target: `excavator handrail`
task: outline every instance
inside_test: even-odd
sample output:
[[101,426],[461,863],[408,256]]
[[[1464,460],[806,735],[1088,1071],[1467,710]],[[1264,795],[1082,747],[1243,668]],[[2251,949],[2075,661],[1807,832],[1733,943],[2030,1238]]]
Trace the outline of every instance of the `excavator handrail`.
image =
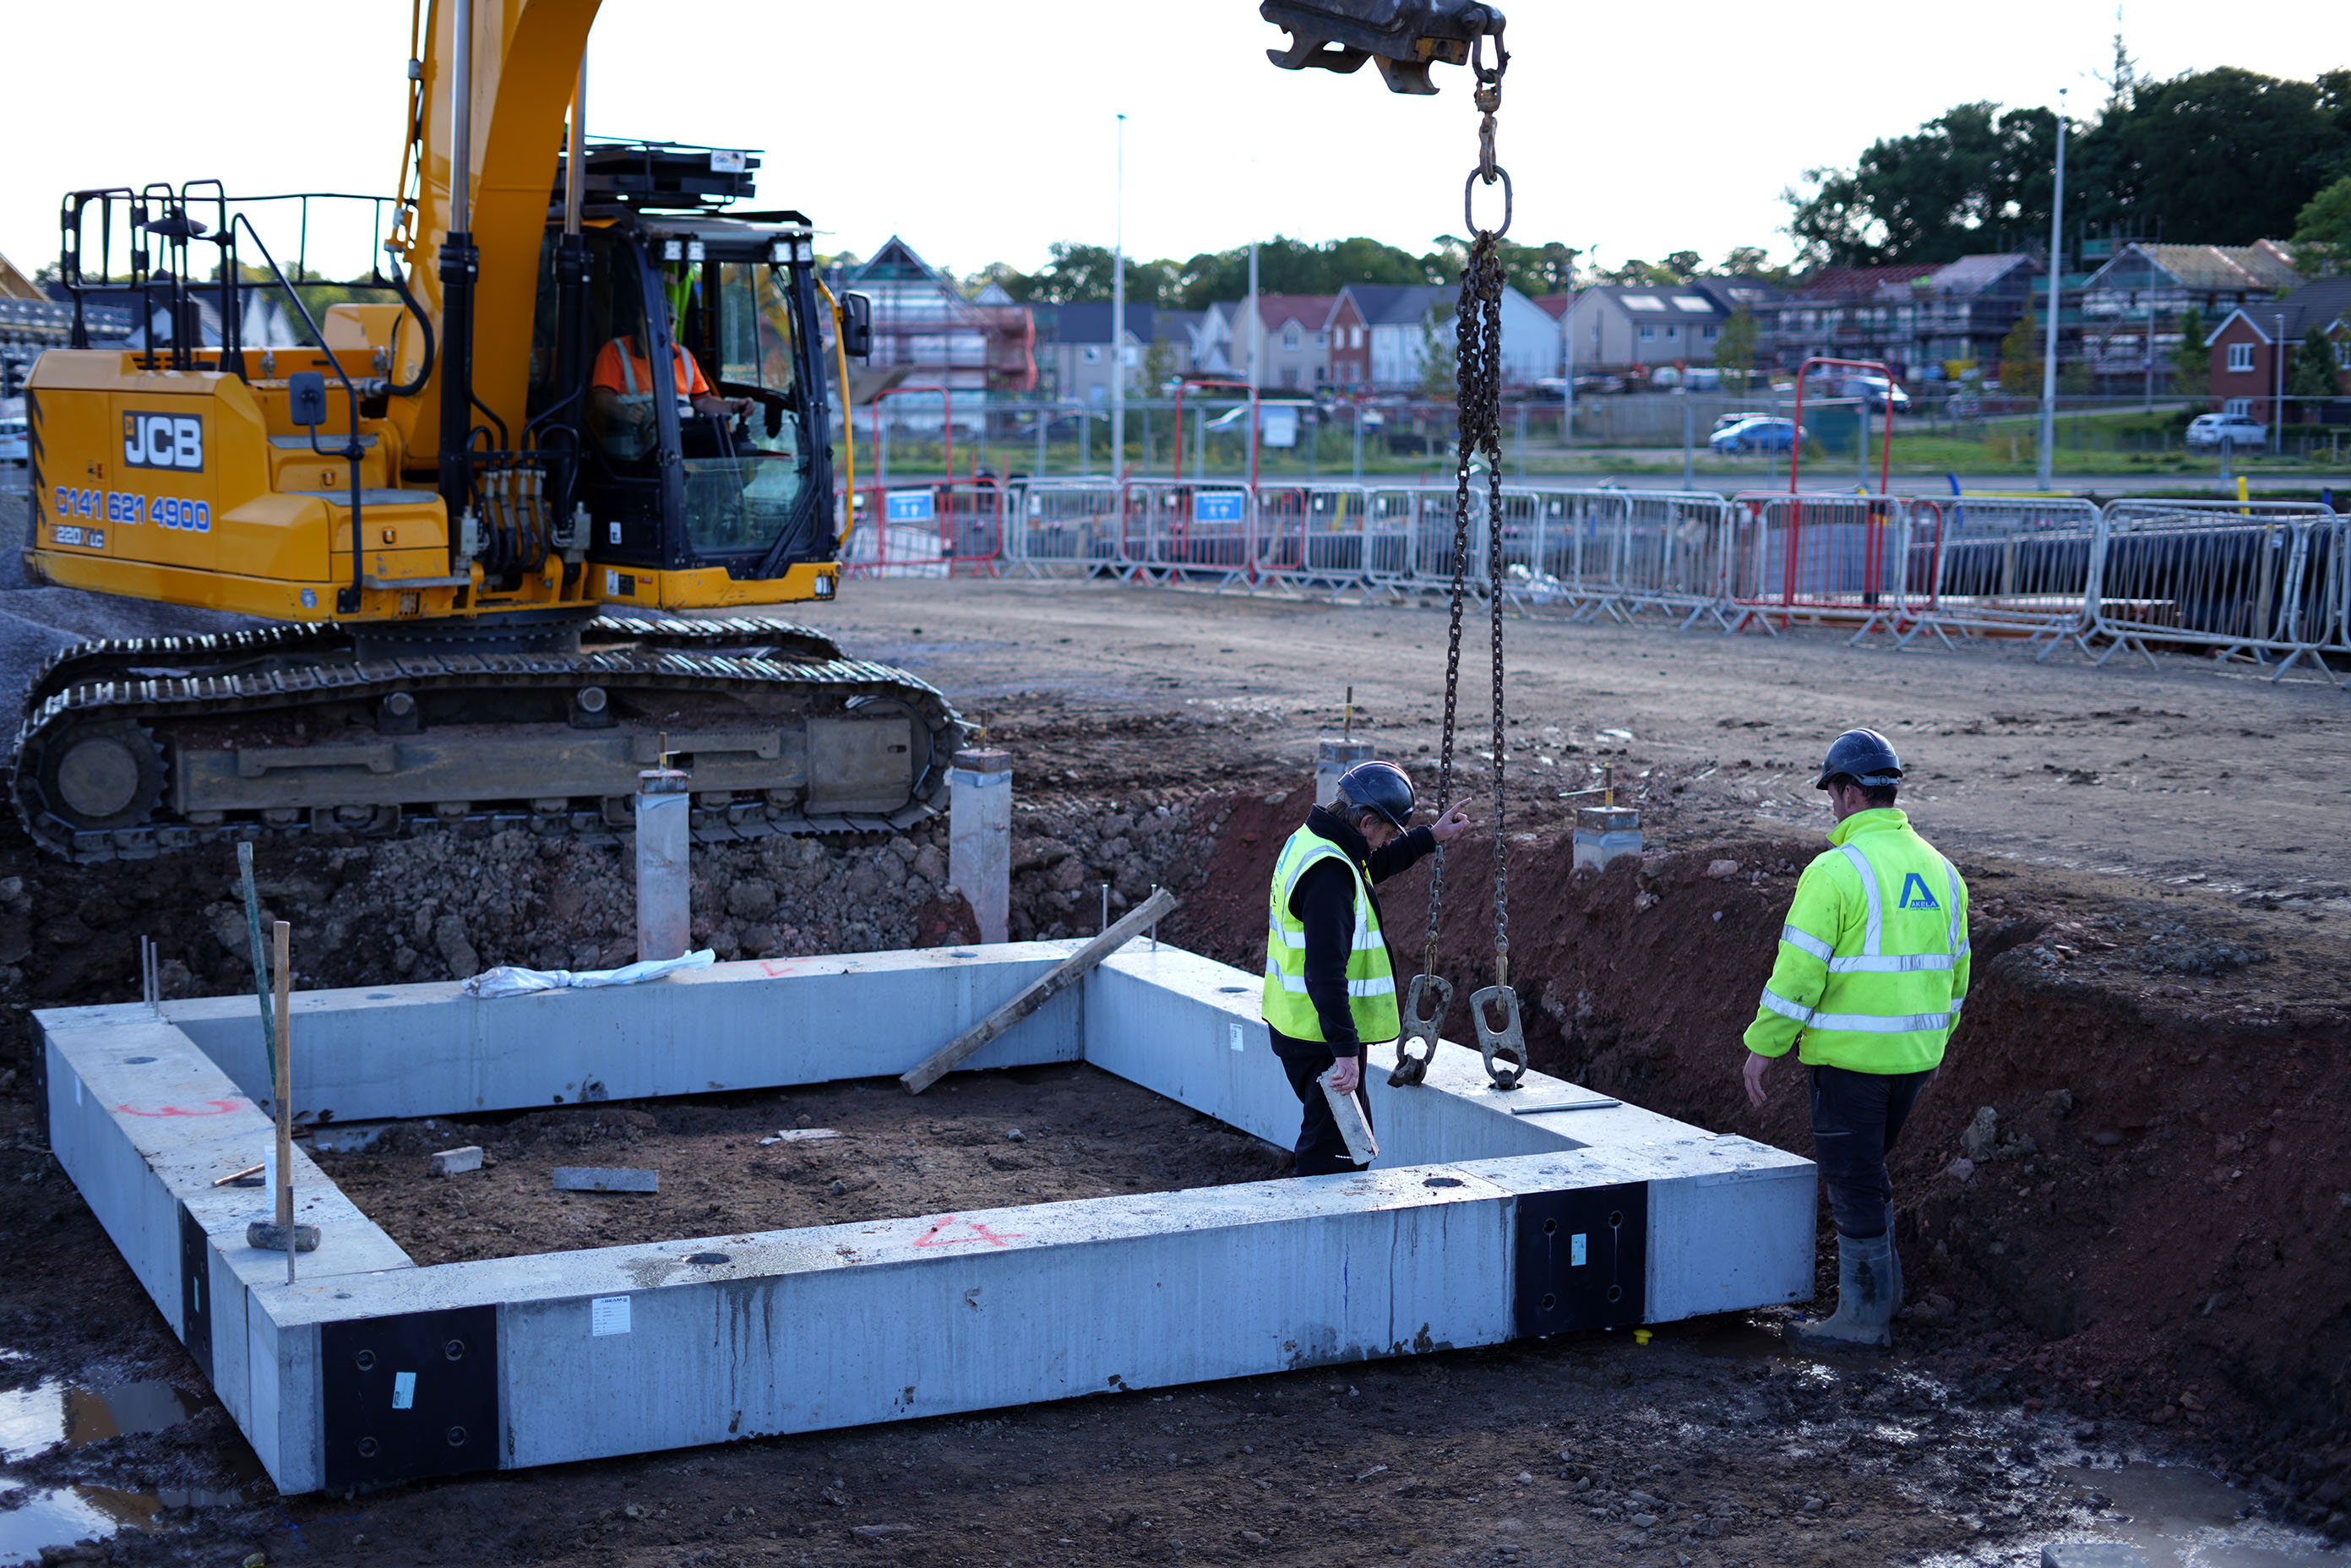
[[[363,451],[360,444],[359,396],[356,386],[335,354],[320,356],[346,391],[349,428],[344,453],[350,477],[350,498],[352,584],[338,597],[344,601],[338,608],[344,613],[358,613],[364,586],[361,515]],[[231,229],[241,226],[263,256],[276,280],[301,317],[314,341],[323,344],[326,337],[253,225],[242,210],[232,213],[227,220]]]

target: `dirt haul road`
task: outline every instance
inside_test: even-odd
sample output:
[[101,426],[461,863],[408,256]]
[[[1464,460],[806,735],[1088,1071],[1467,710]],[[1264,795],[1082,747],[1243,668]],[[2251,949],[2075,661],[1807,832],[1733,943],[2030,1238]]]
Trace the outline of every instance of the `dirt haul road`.
[[[2200,882],[2217,891],[2332,902],[2351,915],[2351,697],[2311,678],[2273,684],[2254,666],[2118,656],[2099,669],[2071,651],[2041,662],[2014,643],[1946,654],[1922,639],[1902,653],[1849,649],[1836,634],[1675,634],[1655,627],[1582,626],[1548,617],[1506,622],[1514,789],[1583,788],[1607,763],[1625,780],[1651,764],[1707,762],[1758,818],[1814,829],[1825,822],[1810,783],[1829,737],[1860,724],[1886,733],[1908,768],[1905,800],[1941,845],[2030,862]],[[857,582],[824,622],[865,655],[900,664],[1015,727],[1066,712],[1181,715],[1202,731],[1190,757],[1168,759],[1186,779],[1226,768],[1311,768],[1315,739],[1339,734],[1345,688],[1353,686],[1358,735],[1428,777],[1419,749],[1437,741],[1447,627],[1444,612],[1047,582]],[[1022,784],[1091,789],[1135,770],[1122,746],[1015,758]],[[1461,651],[1460,719],[1473,769],[1490,727],[1489,632],[1474,609]]]
[[[1859,721],[1887,730],[1914,768],[1907,803],[1976,886],[1977,993],[1952,1063],[1896,1151],[1897,1229],[1915,1291],[1899,1356],[1826,1364],[1783,1354],[1777,1312],[1668,1328],[1646,1344],[1607,1334],[396,1490],[280,1502],[38,1140],[29,1113],[24,1008],[135,996],[135,935],[165,934],[175,996],[241,988],[243,925],[224,866],[60,868],[0,827],[0,1556],[132,1525],[85,1554],[124,1562],[606,1563],[645,1568],[778,1563],[2028,1563],[2054,1537],[2136,1539],[2160,1563],[2311,1561],[2308,1531],[2344,1531],[2351,1207],[2345,779],[2351,698],[2185,661],[2098,670],[2003,649],[1890,655],[1808,632],[1771,640],[1511,622],[1513,961],[1538,1065],[1693,1121],[1810,1150],[1792,1076],[1761,1115],[1736,1096],[1737,1042],[1797,872],[1821,841],[1810,769],[1828,734]],[[853,655],[901,663],[936,683],[1016,754],[1014,935],[1074,933],[1166,881],[1188,900],[1167,936],[1245,967],[1260,961],[1264,876],[1309,797],[1306,768],[1353,685],[1359,732],[1427,778],[1441,695],[1443,614],[1061,583],[858,581],[826,618]],[[468,827],[385,841],[264,845],[263,898],[294,922],[301,984],[442,977],[490,962],[580,963],[626,948],[626,853]],[[731,957],[962,939],[935,832],[867,843],[737,846],[696,856],[695,934]],[[1594,877],[1568,872],[1566,791],[1607,777],[1642,804],[1654,852]],[[1489,951],[1486,842],[1474,838],[1449,880],[1443,965],[1472,981]],[[155,1379],[186,1391],[152,1421],[48,1433],[40,1410]],[[1487,746],[1481,624],[1464,642],[1465,760]],[[1392,921],[1416,934],[1425,882],[1416,872],[1387,894]]]

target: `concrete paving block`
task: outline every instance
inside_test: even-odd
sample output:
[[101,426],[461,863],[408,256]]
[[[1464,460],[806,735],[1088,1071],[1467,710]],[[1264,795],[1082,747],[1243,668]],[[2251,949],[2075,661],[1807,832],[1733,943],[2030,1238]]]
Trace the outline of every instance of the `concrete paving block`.
[[658,1191],[658,1176],[655,1170],[632,1168],[559,1167],[552,1172],[552,1186],[558,1191],[616,1193],[653,1193]]
[[759,1139],[760,1144],[764,1145],[778,1143],[799,1143],[834,1140],[841,1136],[837,1130],[826,1128],[803,1128],[799,1129],[780,1129],[774,1136]]
[[444,1176],[481,1170],[484,1163],[484,1152],[479,1145],[467,1145],[434,1153],[430,1156],[432,1175]]
[[2121,1542],[2069,1542],[2044,1544],[2041,1558],[2042,1568],[2147,1568],[2147,1559],[2136,1548]]

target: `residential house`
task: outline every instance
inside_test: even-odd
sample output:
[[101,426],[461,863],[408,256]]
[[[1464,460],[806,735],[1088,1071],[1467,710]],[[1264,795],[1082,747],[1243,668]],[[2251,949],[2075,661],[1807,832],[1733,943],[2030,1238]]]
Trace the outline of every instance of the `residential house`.
[[[1259,329],[1258,384],[1261,392],[1311,392],[1332,384],[1329,323],[1335,296],[1260,294],[1258,298]],[[1247,318],[1248,299],[1210,304],[1203,328],[1204,345],[1221,368],[1216,372],[1248,380],[1251,344]]]
[[2082,350],[2104,391],[2130,391],[2151,381],[2159,385],[2168,380],[2174,355],[2183,342],[2181,320],[2191,307],[2199,312],[2209,335],[2231,310],[2259,304],[2302,283],[2285,246],[2267,240],[2247,246],[2129,243],[2085,279],[2080,294]]
[[1326,326],[1330,336],[1330,376],[1332,386],[1343,393],[1353,393],[1368,391],[1372,385],[1369,329],[1353,294],[1343,289],[1335,298]]
[[1100,301],[1035,307],[1040,319],[1041,380],[1053,398],[1102,406],[1110,402],[1119,363],[1124,363],[1124,383],[1129,398],[1160,395],[1148,372],[1155,344],[1164,345],[1165,374],[1176,376],[1193,374],[1201,313],[1161,308],[1147,303],[1129,302],[1125,308],[1123,354],[1113,353],[1112,345],[1113,305]]
[[2266,423],[2314,422],[2351,424],[2351,402],[2298,406],[2286,401],[2280,355],[2287,356],[2283,368],[2290,374],[2292,354],[2313,327],[2325,332],[2334,347],[2337,390],[2351,395],[2351,277],[2337,276],[2309,280],[2281,298],[2233,308],[2206,340],[2210,354],[2210,390],[2216,410],[2250,415]]
[[[1453,312],[1459,290],[1454,286],[1405,286],[1350,284],[1341,296],[1363,323],[1366,340],[1363,363],[1371,391],[1408,393],[1420,388],[1430,350],[1450,358],[1454,342]],[[1525,293],[1506,285],[1500,303],[1502,378],[1505,390],[1520,390],[1558,372],[1558,322]]]
[[1646,376],[1661,367],[1712,364],[1722,325],[1731,313],[1716,296],[1692,284],[1661,287],[1599,285],[1580,291],[1563,319],[1573,337],[1569,359],[1577,374],[1593,372]]
[[932,267],[900,237],[893,235],[871,259],[851,269],[836,268],[831,287],[862,293],[872,300],[872,347],[866,368],[895,382],[947,388],[961,402],[977,410],[991,394],[1027,392],[1035,385],[1034,325],[1029,308],[1014,303],[999,290],[987,305],[966,299],[953,279]]
[[1899,377],[1908,375],[1909,361],[1897,359],[1894,348],[1907,342],[1910,333],[1896,319],[1897,305],[1907,298],[1910,284],[1928,278],[1939,268],[1934,264],[1902,264],[1876,267],[1829,267],[1817,269],[1761,315],[1758,361],[1764,366],[1792,371],[1809,358],[1831,358],[1888,362]]

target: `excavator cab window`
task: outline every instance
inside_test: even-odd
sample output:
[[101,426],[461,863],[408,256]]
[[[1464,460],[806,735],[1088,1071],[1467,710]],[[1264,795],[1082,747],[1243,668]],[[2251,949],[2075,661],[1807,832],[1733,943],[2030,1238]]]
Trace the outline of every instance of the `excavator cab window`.
[[795,373],[796,347],[789,298],[766,261],[716,260],[706,263],[695,281],[695,300],[681,337],[697,354],[719,397],[750,399],[753,408],[741,419],[695,415],[686,438],[684,519],[689,547],[695,555],[765,548],[790,521],[812,472]]

